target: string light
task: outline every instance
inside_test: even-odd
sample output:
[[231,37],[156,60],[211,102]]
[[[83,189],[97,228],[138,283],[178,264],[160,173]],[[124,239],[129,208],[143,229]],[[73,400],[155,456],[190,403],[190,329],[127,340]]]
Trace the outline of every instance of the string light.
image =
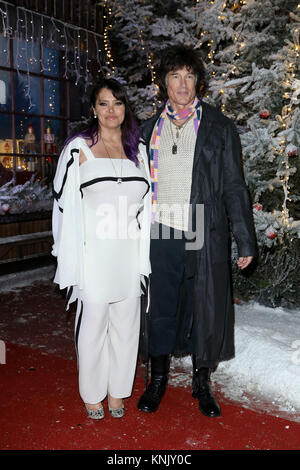
[[106,21],[106,25],[104,29],[104,48],[106,53],[107,61],[106,60],[107,66],[111,69],[111,73],[110,70],[107,75],[110,76],[114,74],[115,73],[115,69],[111,48],[111,44],[109,38],[109,31],[112,27],[112,21],[111,23],[112,14],[112,10],[110,6],[107,6],[107,0],[104,0],[103,4],[104,8],[105,14],[103,17]]
[[[247,22],[247,18],[245,14],[245,17],[241,23],[239,33],[234,35],[233,40],[236,46],[233,56],[232,65],[227,72],[222,74],[223,79],[221,87],[219,90],[219,94],[222,98],[221,107],[222,112],[225,112],[225,104],[226,96],[224,87],[226,83],[231,75],[235,75],[237,68],[235,61],[239,58],[241,51],[246,47],[246,43],[243,41],[239,42],[242,36],[243,31],[245,26]],[[215,43],[213,39],[204,39],[208,36],[212,34],[206,31],[202,31],[200,36],[202,36],[198,45],[200,48],[204,42],[208,43],[209,50],[207,54],[208,60],[212,67],[211,74],[214,79],[216,74],[215,61],[216,48]],[[225,0],[220,7],[220,11],[218,15],[218,19],[222,22],[226,19],[225,9],[231,6],[227,6],[227,0]],[[231,8],[232,12],[248,3],[244,1],[242,2],[236,2]],[[209,3],[214,4],[214,0]]]
[[[27,65],[27,77],[30,71],[29,67],[34,65],[39,60],[34,57],[34,41],[36,37],[47,47],[54,45],[65,52],[62,56],[64,67],[64,79],[75,73],[75,85],[82,81],[86,89],[90,81],[89,69],[88,65],[92,57],[97,56],[97,61],[101,69],[101,61],[102,63],[100,42],[102,42],[103,36],[95,32],[66,23],[61,20],[55,19],[22,7],[17,7],[16,15],[17,19],[16,24],[16,31],[18,34],[16,52],[15,56],[16,60],[16,67],[18,74],[20,68],[19,59],[24,59],[19,46],[20,41],[23,35],[25,42],[31,49],[31,57],[28,56],[28,51],[25,45],[24,52]],[[31,101],[31,89],[30,78],[28,78],[26,93],[27,98]],[[89,50],[89,39],[92,35],[95,46]],[[44,19],[51,23],[52,27],[46,29],[44,26]],[[40,57],[40,73],[45,72],[42,60]],[[75,51],[73,61],[69,60],[69,53]],[[85,61],[85,66],[81,63],[80,59],[83,54]],[[29,106],[35,106],[30,101]]]
[[[290,223],[288,204],[291,199],[290,194],[291,189],[290,180],[292,169],[290,162],[291,155],[287,151],[287,133],[291,124],[293,111],[296,109],[297,96],[296,98],[293,88],[293,82],[299,69],[300,44],[299,39],[299,27],[296,26],[292,32],[294,43],[288,42],[286,58],[284,65],[286,75],[283,84],[284,88],[283,99],[289,102],[283,107],[280,118],[280,122],[281,126],[278,133],[280,137],[279,144],[279,148],[273,148],[274,153],[278,152],[280,160],[277,176],[282,187],[284,196],[281,209],[280,216],[283,225],[290,227]],[[226,83],[231,75],[235,75],[237,71],[237,65],[240,57],[246,49],[247,44],[243,37],[243,31],[247,23],[247,15],[245,15],[243,20],[239,26],[239,33],[234,35],[233,40],[234,49],[232,62],[227,72],[222,73],[222,83],[219,89],[219,95],[221,102],[221,109],[223,113],[226,112],[225,103],[227,96],[225,92]],[[212,76],[215,76],[214,69],[215,43],[210,37],[212,34],[202,30],[198,46],[202,46],[205,42],[208,47],[208,51],[207,56],[212,68]],[[235,2],[233,7],[228,6],[234,12],[248,3],[244,0],[239,2]],[[227,5],[225,1],[223,4],[223,11],[219,10],[218,17],[219,21],[223,22],[226,17],[225,9]],[[296,9],[300,11],[300,3]]]
[[[149,70],[151,74],[151,80],[153,86],[154,84],[154,93],[157,95],[159,88],[157,84],[156,83],[156,74],[155,69],[152,63],[152,57],[151,53],[147,50],[146,52],[148,53],[146,54],[147,60],[147,67]],[[141,43],[141,47],[144,52],[146,49],[145,43],[143,37],[143,30],[140,29],[139,35]],[[156,108],[156,103],[154,100],[153,104],[153,108]]]
[[291,155],[287,152],[285,133],[287,129],[292,122],[292,116],[294,109],[296,109],[294,100],[293,99],[293,80],[296,71],[299,67],[299,61],[297,60],[299,47],[299,32],[297,26],[292,32],[294,40],[294,45],[290,41],[288,46],[285,46],[286,55],[286,59],[283,63],[286,76],[282,83],[284,88],[287,90],[283,95],[284,100],[289,100],[288,105],[284,105],[281,111],[281,115],[278,115],[278,119],[281,125],[281,130],[279,133],[282,137],[279,143],[280,146],[279,151],[279,155],[282,156],[281,162],[282,168],[278,170],[279,179],[283,189],[284,197],[280,216],[284,225],[290,227],[289,211],[288,206],[288,202],[291,201],[290,194],[290,186],[289,181],[291,172],[290,159]]

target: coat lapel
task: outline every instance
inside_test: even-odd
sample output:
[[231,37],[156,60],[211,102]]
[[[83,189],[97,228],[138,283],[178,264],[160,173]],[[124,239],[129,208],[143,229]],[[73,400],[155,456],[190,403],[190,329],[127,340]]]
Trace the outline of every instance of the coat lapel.
[[[198,161],[197,161],[200,157],[201,152],[204,145],[211,131],[212,123],[208,116],[207,109],[205,103],[203,103],[202,106],[202,114],[201,121],[199,126],[198,133],[196,141],[194,157],[194,167],[198,167]],[[193,176],[194,178],[194,173]]]
[[[202,150],[212,129],[212,122],[208,115],[205,103],[203,103],[202,114],[201,120],[196,141],[192,174],[192,179],[191,196],[190,201],[193,206],[199,201],[203,200],[202,189],[202,180],[205,174],[203,163],[201,160],[201,156]],[[198,193],[201,191],[201,194]]]

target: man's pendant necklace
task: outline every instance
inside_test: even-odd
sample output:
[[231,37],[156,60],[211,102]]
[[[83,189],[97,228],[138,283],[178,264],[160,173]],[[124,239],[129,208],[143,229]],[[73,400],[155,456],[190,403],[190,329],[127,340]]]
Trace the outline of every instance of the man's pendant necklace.
[[[172,129],[172,124],[170,120],[170,126],[172,137],[173,142],[172,149],[172,154],[175,155],[177,154],[178,148],[177,143],[175,143],[174,141]],[[176,130],[176,137],[178,143],[178,140],[180,136],[180,134],[178,128]]]
[[[176,128],[176,139],[178,143],[178,141],[180,137],[180,133],[179,131],[181,130],[183,134],[183,131],[188,122],[193,114],[184,122],[184,124]],[[172,125],[171,120],[169,120],[170,124],[170,128],[173,142],[172,149],[172,155],[176,155],[178,150],[177,142],[176,144],[174,141],[172,127],[173,123]]]

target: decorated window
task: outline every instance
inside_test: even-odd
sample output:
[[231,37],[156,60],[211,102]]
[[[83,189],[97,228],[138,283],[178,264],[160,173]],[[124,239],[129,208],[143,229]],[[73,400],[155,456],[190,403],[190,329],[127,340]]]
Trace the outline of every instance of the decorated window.
[[17,183],[24,183],[35,172],[39,179],[52,179],[56,164],[57,156],[67,135],[67,127],[71,107],[67,105],[70,85],[69,80],[61,78],[59,73],[61,52],[37,43],[32,43],[15,38],[8,40],[0,36],[0,45],[1,49],[0,61],[0,163],[5,168],[15,172]]
[[[0,0],[1,27],[0,33],[0,173],[10,172],[14,175],[16,184],[23,184],[34,175],[36,179],[51,182],[55,172],[58,157],[74,121],[80,121],[88,112],[88,89],[93,80],[90,69],[99,72],[101,68],[101,35],[89,29],[85,29],[52,16],[53,12],[57,15],[59,2],[55,2],[55,11],[36,12],[21,6],[13,8],[10,3]],[[74,12],[69,12],[66,2],[64,14],[70,14],[70,20],[75,21]],[[91,7],[88,1],[86,8]]]

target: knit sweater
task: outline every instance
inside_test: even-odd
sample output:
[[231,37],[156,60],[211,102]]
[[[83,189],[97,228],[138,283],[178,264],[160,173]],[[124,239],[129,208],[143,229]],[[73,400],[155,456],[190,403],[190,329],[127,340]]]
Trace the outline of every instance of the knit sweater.
[[[156,212],[155,221],[173,228],[184,231],[188,230],[188,216],[191,188],[193,162],[196,139],[193,120],[191,118],[179,131],[179,139],[176,138],[177,130],[176,126],[171,122],[169,118],[166,118],[159,141],[158,160],[157,210]],[[177,146],[177,153],[172,155],[172,148],[175,142]]]

